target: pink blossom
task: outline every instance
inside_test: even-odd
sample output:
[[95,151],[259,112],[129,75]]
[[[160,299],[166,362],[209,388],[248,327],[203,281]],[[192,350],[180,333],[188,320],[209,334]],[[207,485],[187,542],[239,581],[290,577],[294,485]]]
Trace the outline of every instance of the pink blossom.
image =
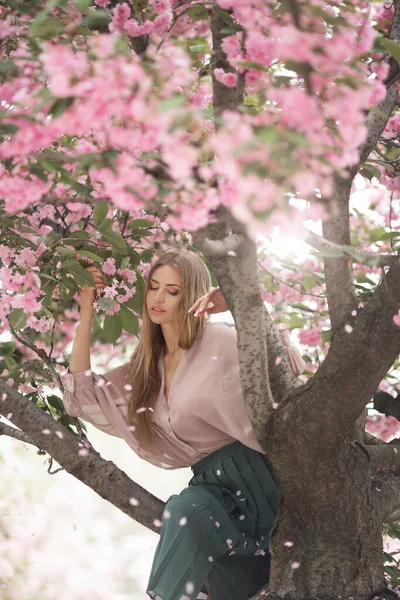
[[107,258],[101,268],[102,272],[107,275],[114,275],[116,272],[116,268],[115,259],[111,258]]
[[214,69],[214,75],[217,80],[221,83],[228,87],[235,87],[237,83],[237,76],[235,73],[227,72],[229,73],[224,72],[224,70],[220,68],[216,68],[218,69]]
[[16,264],[21,267],[31,267],[35,265],[37,261],[37,256],[36,258],[35,253],[32,249],[28,248],[24,248],[14,259]]
[[10,177],[7,176],[0,178],[0,184],[3,198],[5,202],[5,208],[6,212],[14,213],[18,213],[31,204],[38,203],[49,189],[51,182],[44,182],[35,176],[32,176],[29,180],[21,177],[15,176]]
[[112,22],[110,25],[110,31],[117,31],[123,33],[125,24],[131,15],[131,9],[129,5],[125,2],[116,5],[113,12]]
[[118,274],[131,285],[132,285],[136,282],[137,278],[136,272],[134,270],[128,269],[118,269]]
[[306,346],[312,346],[312,347],[320,345],[322,343],[322,339],[320,331],[315,328],[307,330],[304,329],[300,331],[299,335],[299,339],[300,343]]
[[397,314],[393,316],[393,321],[395,324],[396,325],[400,327],[400,308]]

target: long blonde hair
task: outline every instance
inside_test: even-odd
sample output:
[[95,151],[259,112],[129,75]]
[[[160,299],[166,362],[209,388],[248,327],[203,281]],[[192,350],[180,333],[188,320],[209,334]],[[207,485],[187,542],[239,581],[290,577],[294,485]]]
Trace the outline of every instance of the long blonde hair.
[[161,375],[158,367],[160,358],[164,354],[166,346],[162,331],[161,326],[152,322],[147,312],[146,299],[151,278],[158,267],[168,265],[177,269],[181,275],[183,293],[178,306],[178,345],[184,349],[189,349],[197,338],[203,334],[207,319],[194,317],[193,313],[188,313],[189,308],[202,296],[206,294],[211,288],[211,279],[210,274],[201,257],[194,252],[184,249],[171,249],[162,253],[150,270],[147,277],[144,297],[142,317],[143,321],[139,341],[131,358],[132,391],[129,402],[128,415],[130,423],[135,422],[141,444],[152,440],[152,408],[158,396],[161,385]]

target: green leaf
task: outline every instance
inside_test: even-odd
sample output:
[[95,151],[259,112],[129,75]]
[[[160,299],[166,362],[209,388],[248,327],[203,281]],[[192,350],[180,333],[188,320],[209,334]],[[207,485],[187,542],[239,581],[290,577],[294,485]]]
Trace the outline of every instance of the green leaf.
[[78,256],[83,256],[89,258],[94,261],[99,263],[102,264],[104,263],[104,259],[101,257],[97,255],[92,252],[84,250],[79,250],[76,252],[80,255]]
[[244,61],[246,62],[241,62],[240,61],[239,66],[245,68],[259,70],[265,72],[269,71],[266,67],[254,61]]
[[140,229],[144,228],[155,227],[155,224],[151,221],[144,219],[137,219],[128,224],[128,229],[140,228]]
[[144,298],[142,294],[136,292],[135,295],[128,300],[124,304],[132,310],[136,312],[141,313],[142,311]]
[[64,244],[75,246],[82,244],[82,243],[88,239],[88,234],[86,231],[80,230],[79,231],[75,231],[65,238],[64,239]]
[[16,344],[14,342],[10,341],[11,342],[4,342],[0,344],[0,356],[11,355],[13,354],[16,348]]
[[85,422],[78,418],[77,420],[78,420],[81,427],[86,433],[87,429]]
[[235,27],[236,24],[229,12],[221,8],[216,4],[215,6],[214,4],[214,11],[227,25],[231,27]]
[[386,232],[379,237],[379,240],[383,240],[381,241],[393,239],[400,237],[400,231],[389,231],[391,232]]
[[10,75],[14,76],[18,73],[18,69],[16,64],[13,60],[9,59],[5,59],[7,60],[2,59],[0,62],[0,75],[5,76]]
[[188,15],[191,19],[193,21],[205,20],[207,19],[208,21],[208,11],[204,5],[203,4],[199,4],[195,6],[190,8],[186,11]]
[[120,313],[121,319],[122,328],[129,333],[136,335],[139,329],[139,325],[138,318],[134,315],[130,309],[123,305],[121,305]]
[[74,102],[74,98],[72,97],[68,97],[64,98],[60,98],[56,100],[50,108],[49,111],[49,115],[51,115],[54,119],[58,117],[64,113],[72,104]]
[[113,315],[107,315],[104,320],[104,324],[103,327],[105,336],[107,340],[115,345],[115,343],[119,338],[122,332],[121,318],[119,314]]
[[98,305],[104,310],[108,310],[114,308],[115,304],[116,306],[116,302],[113,298],[100,297],[97,301]]
[[108,24],[110,20],[106,11],[101,9],[96,9],[96,10],[86,15],[82,21],[82,25],[86,26],[89,28],[95,28],[104,26]]
[[76,252],[75,249],[70,248],[66,248],[62,246],[56,246],[55,250],[62,256],[68,258],[69,258],[75,255]]
[[18,130],[19,129],[17,125],[10,123],[0,123],[0,134],[9,135],[15,134]]
[[36,165],[30,165],[29,168],[29,172],[33,175],[37,176],[41,181],[46,182],[48,181],[48,178],[45,172]]
[[345,255],[343,254],[345,254],[343,250],[339,248],[323,248],[318,252],[318,256],[327,257],[327,258],[334,257],[340,257]]
[[69,274],[73,276],[73,279],[78,286],[81,287],[85,284],[90,287],[95,287],[94,279],[92,273],[86,270],[77,262],[73,260],[69,260],[63,264],[62,271]]
[[13,309],[9,316],[9,321],[12,327],[17,331],[25,328],[26,324],[27,316],[22,308]]
[[207,44],[201,44],[197,45],[189,46],[189,52],[194,54],[199,53],[205,53],[209,51],[209,48]]
[[110,231],[114,231],[112,229],[113,219],[107,218],[103,220],[98,227],[99,231],[103,233],[104,232],[105,233]]
[[308,276],[303,277],[301,280],[302,285],[307,292],[312,292],[312,291],[319,283],[314,277]]
[[321,332],[321,336],[323,344],[326,344],[330,343],[331,339],[332,331],[330,330],[324,330]]
[[93,190],[93,186],[81,184],[80,182],[75,182],[71,184],[72,189],[78,193],[80,195],[88,196]]
[[302,316],[295,313],[290,314],[289,325],[289,329],[291,330],[297,328],[303,328],[306,321]]
[[382,45],[389,54],[400,64],[400,47],[395,41],[382,37],[380,41]]
[[111,245],[114,250],[119,254],[123,255],[127,254],[127,247],[125,241],[123,237],[119,232],[115,232],[111,230],[108,230],[102,233],[102,240]]
[[30,37],[34,37],[48,39],[56,37],[64,31],[64,25],[60,18],[51,17],[47,14],[42,11],[30,22]]
[[95,205],[93,213],[93,218],[95,227],[99,229],[100,226],[106,218],[108,213],[109,207],[107,203],[100,203]]
[[375,177],[379,180],[381,177],[381,173],[377,167],[368,163],[364,163],[366,164],[363,164],[359,171],[361,175],[371,181],[373,177]]
[[166,112],[170,110],[182,107],[186,102],[186,99],[183,94],[182,95],[178,95],[172,96],[166,99],[161,101],[159,105],[159,111],[162,112]]
[[137,292],[138,293],[143,295],[145,291],[145,287],[146,285],[145,281],[142,276],[138,273],[137,274],[137,279],[135,284]]
[[64,405],[60,397],[53,395],[51,395],[46,397],[46,401],[54,408],[58,411],[63,413],[65,412]]
[[276,128],[272,127],[260,127],[256,132],[256,137],[263,143],[269,145],[273,144],[277,141],[278,137],[278,134]]
[[83,12],[87,10],[92,3],[92,0],[73,0],[74,4],[78,7],[81,12]]

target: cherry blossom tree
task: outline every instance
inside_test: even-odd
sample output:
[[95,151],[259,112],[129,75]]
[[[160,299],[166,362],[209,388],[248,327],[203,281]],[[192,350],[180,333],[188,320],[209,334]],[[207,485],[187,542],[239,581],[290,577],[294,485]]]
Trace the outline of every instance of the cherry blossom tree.
[[[145,275],[157,251],[177,242],[202,251],[233,315],[237,331],[243,395],[256,436],[275,466],[280,482],[280,508],[271,543],[271,584],[257,596],[278,599],[398,598],[393,587],[399,581],[395,565],[383,570],[382,525],[395,536],[400,515],[400,459],[398,431],[398,400],[392,397],[399,379],[400,325],[400,210],[398,81],[400,57],[400,4],[325,2],[221,0],[210,2],[155,0],[132,2],[76,0],[5,1],[0,9],[2,50],[0,95],[1,269],[0,331],[13,336],[2,345],[0,396],[1,433],[32,444],[54,461],[134,519],[153,530],[159,529],[162,503],[94,451],[82,422],[65,413],[59,394],[67,384],[68,346],[79,318],[79,287],[94,280],[84,268],[95,263],[108,279],[104,295],[97,300],[92,350],[109,358],[126,359],[139,329]],[[293,378],[276,325],[299,331],[307,367],[299,381]],[[277,232],[299,238],[312,249],[306,257],[275,254],[264,240]]]

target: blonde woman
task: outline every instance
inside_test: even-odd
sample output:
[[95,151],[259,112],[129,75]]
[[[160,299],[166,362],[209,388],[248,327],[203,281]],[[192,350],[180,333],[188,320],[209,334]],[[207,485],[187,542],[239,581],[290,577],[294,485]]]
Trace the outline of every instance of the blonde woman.
[[[202,591],[212,600],[247,600],[269,581],[269,540],[278,507],[278,483],[271,464],[256,440],[246,411],[241,390],[235,330],[227,324],[208,322],[208,313],[228,310],[219,289],[211,290],[210,275],[201,257],[187,250],[169,250],[162,254],[149,272],[146,284],[141,335],[130,362],[100,376],[90,370],[90,335],[94,300],[97,290],[104,288],[104,278],[96,268],[90,267],[97,288],[82,287],[80,322],[74,342],[69,365],[70,380],[64,395],[64,403],[67,411],[88,421],[104,432],[123,438],[140,457],[162,468],[192,467],[193,477],[181,494],[170,496],[165,508],[159,540],[146,593],[155,600],[195,600]],[[295,374],[302,372],[302,361],[298,352],[287,343],[287,353]]]

